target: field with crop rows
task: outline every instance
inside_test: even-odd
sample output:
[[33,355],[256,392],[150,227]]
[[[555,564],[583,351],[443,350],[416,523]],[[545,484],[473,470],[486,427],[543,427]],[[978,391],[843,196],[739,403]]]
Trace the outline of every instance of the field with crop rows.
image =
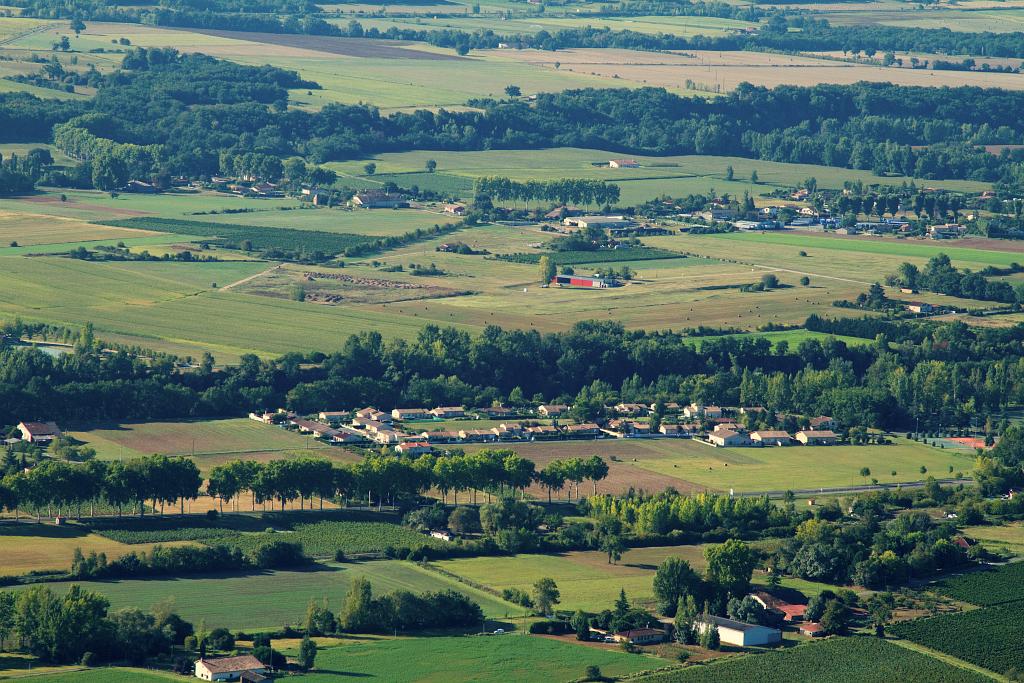
[[998,673],[1024,669],[1024,650],[1021,646],[1020,632],[1021,624],[1024,619],[1024,602],[1015,602],[1002,605],[901,623],[892,627],[893,634],[924,646],[950,655]]
[[306,554],[319,557],[331,557],[338,549],[348,554],[378,552],[391,548],[414,548],[426,545],[436,545],[441,542],[400,525],[377,522],[322,521],[309,524],[296,524],[287,532],[244,534],[221,540],[245,550],[259,546],[268,540],[282,540],[301,543]]
[[305,230],[301,231],[284,228],[249,225],[236,225],[199,221],[151,217],[138,217],[105,222],[108,225],[203,237],[222,242],[226,246],[240,248],[248,242],[248,250],[262,250],[279,249],[292,251],[298,249],[305,253],[320,251],[329,255],[337,254],[347,248],[366,243],[369,239],[362,235]]
[[938,584],[938,592],[955,599],[983,606],[992,606],[1011,602],[1024,601],[1024,563],[1012,563],[996,568],[975,571],[947,579]]
[[792,683],[796,681],[812,681],[816,683],[892,683],[896,681],[903,683],[981,683],[990,679],[966,669],[957,668],[933,658],[875,638],[854,637],[826,639],[768,653],[732,658],[706,665],[689,667],[677,672],[663,673],[637,679],[646,683],[730,683],[736,681],[757,681],[761,683]]

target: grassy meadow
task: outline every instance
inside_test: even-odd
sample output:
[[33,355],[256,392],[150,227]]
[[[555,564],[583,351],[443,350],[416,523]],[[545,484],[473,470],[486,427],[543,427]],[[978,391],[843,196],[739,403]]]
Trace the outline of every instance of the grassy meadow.
[[383,681],[420,681],[436,683],[454,683],[462,681],[481,683],[505,683],[509,681],[541,683],[578,679],[589,665],[598,665],[605,676],[620,676],[666,666],[669,662],[654,657],[626,654],[616,649],[587,647],[543,637],[506,635],[485,637],[386,638],[369,638],[323,649],[318,655],[315,670],[300,679],[305,683],[330,683],[358,678]]

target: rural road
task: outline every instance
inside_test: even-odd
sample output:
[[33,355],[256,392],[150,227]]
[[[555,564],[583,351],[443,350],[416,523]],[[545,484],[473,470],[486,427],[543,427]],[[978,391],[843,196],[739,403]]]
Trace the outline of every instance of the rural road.
[[[797,496],[810,495],[860,493],[865,492],[887,490],[901,488],[919,488],[925,485],[925,481],[866,485],[859,485],[843,487],[834,487],[795,489],[789,490]],[[768,490],[770,491],[748,492],[735,493],[736,497],[744,497],[767,496],[771,498],[783,497],[787,492],[783,490]],[[972,484],[974,480],[966,478],[950,478],[948,479],[937,479],[937,483],[947,485]]]

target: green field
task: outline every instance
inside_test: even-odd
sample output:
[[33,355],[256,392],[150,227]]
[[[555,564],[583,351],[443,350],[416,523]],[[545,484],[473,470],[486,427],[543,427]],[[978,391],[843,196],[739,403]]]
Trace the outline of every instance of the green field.
[[1015,555],[1024,555],[1024,526],[1019,522],[1012,522],[999,526],[977,526],[964,528],[964,533],[971,538],[979,541],[985,546]]
[[[135,606],[145,609],[173,595],[177,611],[186,619],[195,623],[204,620],[209,627],[224,626],[234,629],[277,628],[285,624],[298,625],[304,617],[309,600],[327,598],[334,609],[340,609],[352,578],[364,577],[370,580],[376,595],[400,589],[418,592],[454,589],[464,593],[479,603],[489,618],[502,618],[507,614],[517,615],[518,608],[488,594],[457,583],[409,562],[385,560],[360,563],[317,565],[308,571],[278,571],[239,575],[215,575],[191,578],[75,582],[108,597],[112,609]],[[72,584],[48,584],[55,590],[64,590]]]
[[924,646],[947,654],[998,673],[1020,670],[1024,665],[1024,649],[1020,645],[1020,626],[1024,613],[1024,602],[1019,602],[901,623],[892,628],[893,634]]
[[47,673],[46,668],[33,667],[31,672],[17,673],[11,677],[9,669],[0,670],[0,677],[20,679],[27,676],[35,683],[64,683],[69,681],[73,683],[164,683],[169,680],[181,682],[182,676],[166,672],[161,672],[152,670],[131,668],[112,668],[78,669],[71,667],[63,668],[56,672]]
[[861,467],[868,467],[881,484],[922,480],[928,474],[921,474],[919,468],[924,465],[930,474],[938,478],[949,477],[949,465],[955,470],[969,473],[973,467],[974,456],[935,448],[896,437],[890,446],[797,446],[777,448],[717,448],[691,440],[656,441],[658,445],[665,444],[663,452],[638,461],[639,466],[657,473],[678,478],[717,490],[760,491],[855,486],[867,483],[859,474]]
[[292,230],[301,230],[372,236],[387,236],[400,235],[421,228],[427,228],[437,224],[445,225],[458,221],[458,217],[433,211],[409,209],[387,210],[365,210],[311,209],[298,211],[226,214],[204,217],[208,221],[222,223],[286,228]]
[[652,657],[627,654],[615,650],[599,649],[534,636],[484,636],[422,638],[372,639],[324,649],[317,655],[316,670],[301,677],[302,683],[332,683],[356,678],[392,682],[416,681],[438,683],[474,682],[479,683],[545,683],[578,679],[589,665],[598,665],[605,676],[619,676],[664,666],[669,662]]
[[875,638],[855,637],[851,638],[831,638],[769,653],[732,658],[707,665],[688,667],[678,672],[657,674],[639,679],[645,683],[723,683],[737,681],[758,681],[762,683],[791,683],[795,681],[812,681],[816,683],[890,683],[897,681],[905,683],[980,683],[990,678],[969,670],[952,666],[939,660]]
[[[735,157],[701,156],[697,155],[654,157],[633,155],[642,167],[614,169],[594,166],[622,156],[618,153],[596,149],[554,148],[541,150],[502,150],[465,152],[423,151],[381,154],[374,157],[378,173],[398,173],[422,170],[428,159],[435,159],[439,173],[471,178],[485,176],[504,176],[519,180],[548,180],[568,177],[602,179],[620,184],[622,205],[634,204],[666,194],[676,197],[709,192],[712,187],[719,193],[727,192],[740,197],[745,191],[757,196],[778,186],[791,187],[813,175],[821,188],[841,188],[844,182],[860,180],[866,184],[881,183],[898,185],[904,178],[882,178],[867,171],[832,167],[764,161]],[[977,192],[987,189],[987,184],[971,181],[926,181],[929,186]],[[327,164],[341,173],[361,174],[365,160]],[[755,185],[741,179],[748,178],[754,169],[759,175],[759,184]],[[733,166],[736,180],[726,181],[726,168]]]

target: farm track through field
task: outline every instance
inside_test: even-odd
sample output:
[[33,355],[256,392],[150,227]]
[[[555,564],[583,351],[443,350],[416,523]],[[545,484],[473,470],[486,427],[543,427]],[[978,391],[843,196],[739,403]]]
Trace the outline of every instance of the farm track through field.
[[273,273],[281,268],[282,264],[276,264],[276,265],[261,272],[241,279],[224,286],[220,290],[228,290],[256,279]]

